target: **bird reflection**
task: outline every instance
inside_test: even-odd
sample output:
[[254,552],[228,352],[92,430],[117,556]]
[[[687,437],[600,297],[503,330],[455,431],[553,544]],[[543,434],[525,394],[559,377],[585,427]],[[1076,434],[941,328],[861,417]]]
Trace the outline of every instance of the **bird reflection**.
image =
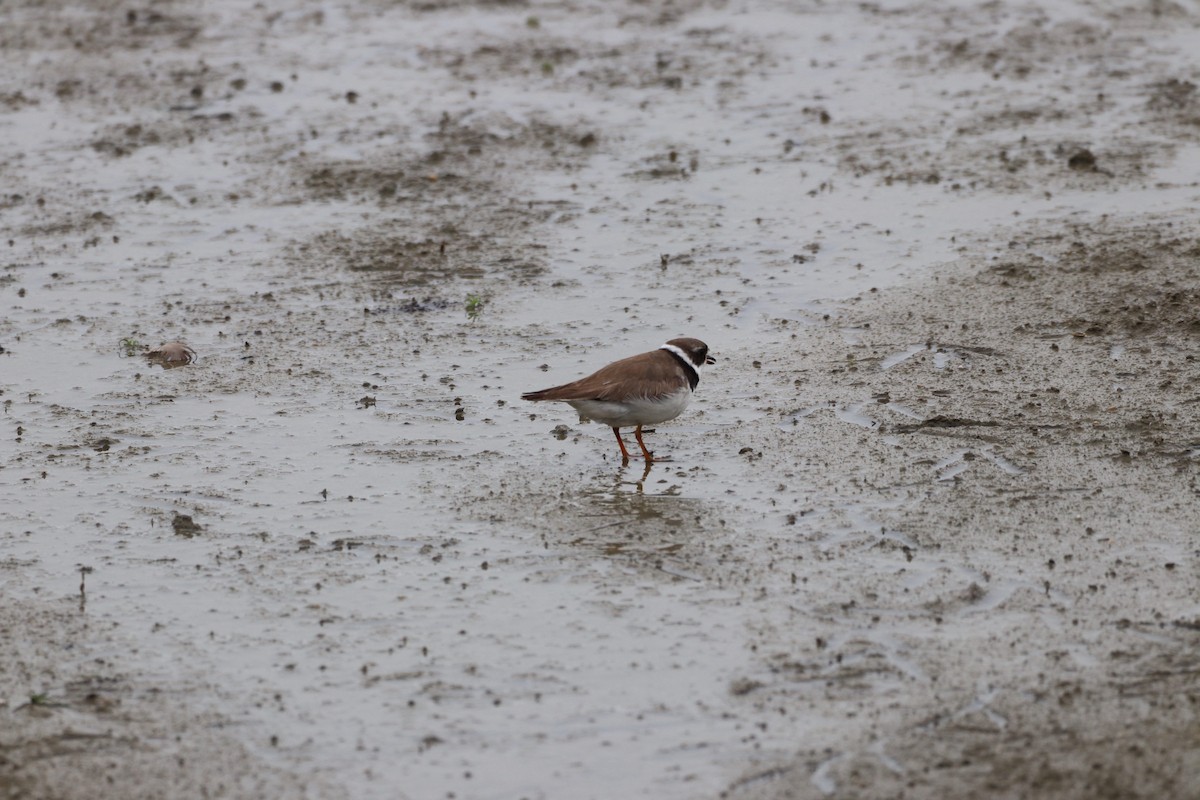
[[152,364],[156,364],[165,369],[172,369],[193,363],[197,357],[196,353],[186,342],[174,341],[162,345],[157,349],[148,351],[143,355]]

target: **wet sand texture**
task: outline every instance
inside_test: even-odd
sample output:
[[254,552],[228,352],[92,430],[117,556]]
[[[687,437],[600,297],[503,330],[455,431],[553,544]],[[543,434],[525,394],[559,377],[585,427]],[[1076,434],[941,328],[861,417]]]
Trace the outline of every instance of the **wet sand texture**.
[[[0,798],[728,798],[1200,798],[1200,565],[1200,232],[1199,16],[1189,3],[454,2],[18,2],[0,11]],[[609,430],[519,397],[683,335],[703,338],[716,356],[687,411],[646,438],[673,463],[620,466]]]

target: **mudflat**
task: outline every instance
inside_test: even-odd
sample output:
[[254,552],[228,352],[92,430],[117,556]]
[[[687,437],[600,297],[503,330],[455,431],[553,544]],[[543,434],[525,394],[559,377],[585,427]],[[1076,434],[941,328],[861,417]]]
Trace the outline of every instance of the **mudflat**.
[[[1185,4],[705,3],[222,3],[16,3],[0,11],[0,255],[0,798],[148,797],[1159,798],[1200,796],[1200,318],[1200,81],[1194,65],[1200,18]],[[647,437],[669,463],[620,465],[609,430],[518,398],[684,334],[704,339],[715,357],[686,413]]]

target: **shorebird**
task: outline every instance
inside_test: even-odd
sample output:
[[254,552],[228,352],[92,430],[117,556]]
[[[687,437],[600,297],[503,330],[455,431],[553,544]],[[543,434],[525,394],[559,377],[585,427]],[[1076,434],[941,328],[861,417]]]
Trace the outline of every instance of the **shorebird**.
[[685,337],[670,340],[655,350],[614,362],[583,378],[563,385],[523,394],[522,399],[532,401],[563,401],[572,406],[581,417],[611,426],[626,464],[631,457],[619,432],[622,427],[635,427],[635,437],[647,464],[656,461],[642,439],[643,426],[661,423],[679,416],[687,406],[698,383],[703,366],[715,363],[705,343],[695,338]]

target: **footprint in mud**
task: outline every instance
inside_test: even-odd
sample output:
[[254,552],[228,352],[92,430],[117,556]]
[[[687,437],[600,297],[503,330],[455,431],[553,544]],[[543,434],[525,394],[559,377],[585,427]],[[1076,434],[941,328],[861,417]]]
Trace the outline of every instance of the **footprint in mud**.
[[881,370],[887,371],[907,361],[924,352],[933,352],[933,367],[938,370],[944,369],[954,361],[969,363],[972,356],[994,356],[998,354],[994,348],[986,347],[946,344],[933,342],[918,344],[913,344],[884,358],[880,363]]
[[958,450],[933,465],[933,471],[937,474],[936,481],[941,482],[954,481],[957,477],[970,469],[974,462],[982,458],[1006,474],[1014,476],[1024,474],[1026,470],[1000,454],[996,453],[992,447],[978,451],[967,449]]
[[795,410],[786,419],[790,421],[783,428],[795,427],[800,420],[813,416],[818,412],[828,410],[840,421],[871,430],[880,427],[880,422],[872,418],[863,411],[869,404],[863,403],[843,407],[839,407],[833,401]]

